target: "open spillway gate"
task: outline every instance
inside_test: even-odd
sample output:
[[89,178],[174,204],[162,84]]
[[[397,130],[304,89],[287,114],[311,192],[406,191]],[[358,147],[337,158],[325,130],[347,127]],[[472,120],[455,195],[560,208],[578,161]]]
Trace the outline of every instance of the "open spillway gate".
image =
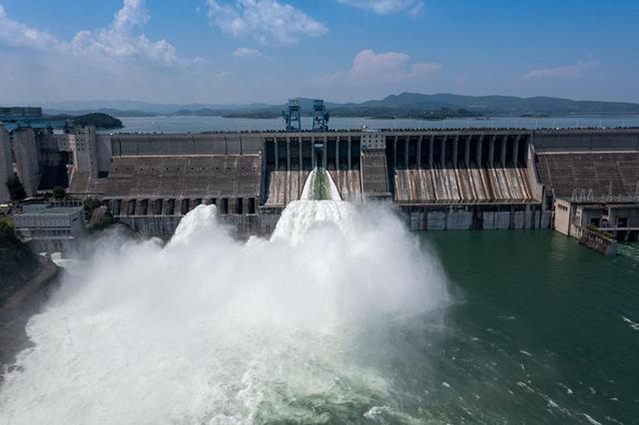
[[425,136],[395,136],[386,140],[386,152],[389,180],[394,200],[401,207],[412,229],[502,229],[547,227],[551,216],[542,213],[543,188],[536,173],[530,134],[504,134],[436,134]]
[[313,169],[317,167],[324,169],[329,173],[342,199],[353,201],[360,200],[362,196],[361,167],[361,141],[357,138],[336,136],[319,138],[289,137],[265,142],[265,155],[266,207],[284,207],[291,202],[300,199],[306,180]]
[[528,164],[529,160],[529,137],[525,135],[513,135],[509,134],[484,136],[483,135],[436,135],[418,138],[404,137],[396,137],[386,143],[386,151],[390,177],[395,199],[399,204],[478,203],[518,203],[534,201],[536,197],[531,182]]

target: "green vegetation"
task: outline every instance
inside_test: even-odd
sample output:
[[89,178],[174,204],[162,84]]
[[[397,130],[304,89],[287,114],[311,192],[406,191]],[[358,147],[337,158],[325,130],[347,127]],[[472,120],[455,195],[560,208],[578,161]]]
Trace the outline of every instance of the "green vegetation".
[[55,200],[64,200],[66,197],[66,192],[64,188],[60,186],[57,186],[52,189],[52,195]]
[[89,197],[84,200],[83,205],[85,213],[88,217],[90,217],[94,210],[100,207],[100,202],[97,198],[91,197]]
[[32,275],[37,265],[37,257],[32,251],[15,236],[13,228],[7,219],[2,219],[0,222],[0,305],[13,295],[20,287],[24,281]]
[[111,214],[107,212],[99,218],[96,223],[88,227],[89,233],[99,232],[107,229],[113,225],[117,223],[117,221]]
[[474,117],[479,116],[468,110],[461,108],[457,109],[449,108],[428,109],[414,108],[398,108],[373,106],[375,107],[337,108],[331,112],[331,115],[337,117],[361,117],[377,119],[411,119],[434,120],[442,120],[448,118]]
[[26,198],[27,196],[26,192],[19,178],[15,175],[10,177],[6,183],[10,196],[11,200],[16,201],[20,201]]
[[120,120],[110,115],[103,113],[92,113],[76,117],[73,119],[76,125],[84,126],[91,125],[101,129],[107,129],[122,128],[124,124]]
[[87,230],[91,233],[102,231],[107,229],[118,222],[117,221],[106,208],[99,210],[101,206],[100,202],[97,198],[89,197],[85,199],[83,204],[85,215],[88,221],[90,222],[95,212],[98,211],[96,216],[97,220],[93,224],[89,225]]
[[612,232],[604,231],[600,229],[594,225],[591,224],[586,227],[590,230],[590,231],[606,238],[613,240],[615,239],[615,235]]
[[8,216],[0,216],[0,225],[4,223],[4,224],[9,226],[11,227],[13,226],[13,222],[12,217],[7,215]]

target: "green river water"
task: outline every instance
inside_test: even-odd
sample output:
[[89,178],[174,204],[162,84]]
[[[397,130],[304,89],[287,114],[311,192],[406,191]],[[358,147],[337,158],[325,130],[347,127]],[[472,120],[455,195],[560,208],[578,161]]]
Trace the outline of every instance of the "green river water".
[[[204,423],[325,424],[639,424],[639,245],[621,246],[619,257],[604,257],[552,231],[417,232],[425,256],[435,256],[445,273],[452,302],[430,312],[387,320],[377,315],[363,326],[336,328],[328,334],[299,330],[280,336],[259,325],[246,334],[221,319],[198,321],[195,333],[184,316],[170,317],[177,337],[148,319],[144,294],[130,311],[121,309],[122,302],[104,302],[104,297],[90,296],[101,282],[92,281],[87,302],[82,291],[31,321],[30,330],[41,346],[25,359],[21,374],[0,391],[0,424],[45,423]],[[126,405],[116,401],[123,392],[142,404]],[[202,406],[189,416],[182,409],[198,399]],[[186,268],[181,273],[197,276],[180,283],[191,286],[201,275]],[[111,290],[112,280],[101,287],[112,298],[125,289]],[[151,299],[162,300],[162,309],[173,307],[166,294]],[[128,329],[138,329],[126,345],[114,342],[130,336]],[[208,304],[203,317],[217,317]],[[247,256],[245,247],[227,247]],[[175,416],[165,412],[177,396],[183,397],[169,409]],[[122,298],[132,303],[137,298],[124,294]],[[253,413],[246,418],[247,404]]]
[[412,375],[412,394],[420,394],[419,409],[424,411],[423,420],[448,423],[506,423],[521,424],[554,423],[628,424],[639,423],[639,269],[639,245],[621,246],[621,255],[614,258],[605,257],[578,245],[575,241],[549,231],[494,232],[431,232],[418,235],[426,249],[432,250],[442,263],[450,281],[455,303],[446,310],[444,330],[416,332],[403,343],[419,352],[410,363],[401,362],[403,376]]

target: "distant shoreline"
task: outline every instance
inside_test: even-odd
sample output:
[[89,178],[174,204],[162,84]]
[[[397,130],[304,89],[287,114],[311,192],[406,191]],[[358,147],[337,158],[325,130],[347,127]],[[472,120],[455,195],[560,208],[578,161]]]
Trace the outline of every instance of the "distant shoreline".
[[[452,119],[484,120],[498,118],[510,118],[515,119],[519,118],[532,119],[574,118],[590,118],[618,116],[630,116],[634,117],[639,116],[639,112],[618,113],[614,112],[592,114],[588,113],[541,115],[532,114],[526,115],[514,115],[498,114],[467,116],[449,116],[441,118],[423,118],[415,116],[386,116],[382,117],[362,115],[337,115],[330,118],[338,118],[378,120],[399,120],[407,119],[429,121],[440,121]],[[218,114],[204,115],[182,114],[146,114],[142,115],[112,115],[118,119],[137,118],[212,118],[235,119],[269,120],[282,119],[279,115],[268,116],[242,115],[231,115]],[[311,115],[304,115],[301,117],[310,119]]]

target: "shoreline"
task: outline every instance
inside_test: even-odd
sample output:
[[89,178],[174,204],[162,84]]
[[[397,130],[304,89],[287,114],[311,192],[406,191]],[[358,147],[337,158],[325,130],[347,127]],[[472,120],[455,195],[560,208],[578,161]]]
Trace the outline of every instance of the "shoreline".
[[40,257],[37,272],[14,294],[0,307],[0,365],[2,369],[0,373],[0,386],[3,382],[5,372],[15,364],[17,354],[29,346],[30,342],[26,332],[26,326],[31,316],[38,313],[48,298],[50,291],[55,285],[62,273],[60,268],[50,260]]

